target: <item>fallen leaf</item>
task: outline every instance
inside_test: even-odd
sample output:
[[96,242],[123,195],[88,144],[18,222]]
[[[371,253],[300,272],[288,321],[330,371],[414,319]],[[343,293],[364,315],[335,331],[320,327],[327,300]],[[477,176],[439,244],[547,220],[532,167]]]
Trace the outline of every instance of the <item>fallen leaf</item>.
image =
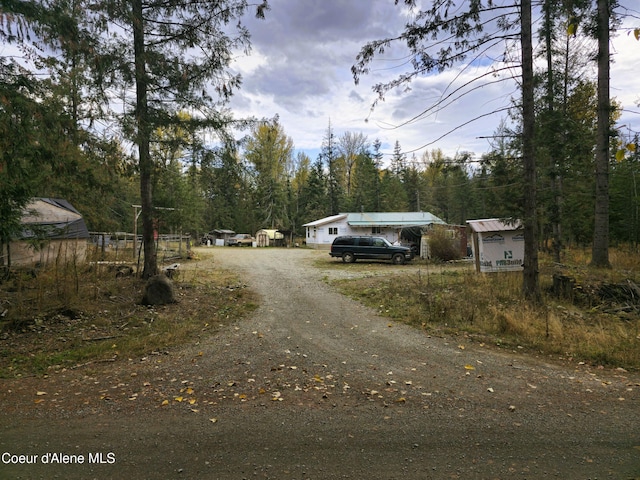
[[169,404],[169,401],[165,399],[165,400],[160,404],[164,406]]
[[47,392],[41,391],[37,391],[36,394],[38,396],[48,395],[47,394]]
[[217,418],[210,418],[209,421],[213,423],[216,423],[218,421]]
[[174,400],[177,402],[181,402],[183,401],[183,397],[181,396],[177,396],[179,397],[175,397]]
[[468,364],[463,367],[467,370],[475,370],[475,367],[472,365]]

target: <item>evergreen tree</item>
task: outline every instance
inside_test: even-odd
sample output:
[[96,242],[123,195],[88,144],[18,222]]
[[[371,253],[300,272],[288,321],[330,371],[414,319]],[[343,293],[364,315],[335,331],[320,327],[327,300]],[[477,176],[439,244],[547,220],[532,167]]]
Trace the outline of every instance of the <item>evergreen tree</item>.
[[611,9],[617,4],[616,0],[597,0],[597,27],[598,53],[597,57],[598,77],[597,97],[598,107],[595,159],[595,204],[594,231],[592,249],[592,265],[599,267],[609,267],[609,170],[610,148],[611,109],[610,88],[610,50],[609,46]]
[[305,189],[308,183],[311,172],[311,160],[307,154],[299,152],[296,157],[294,173],[291,181],[290,190],[291,196],[289,204],[289,209],[292,221],[291,230],[297,234],[303,233],[300,228],[306,221],[306,213],[304,210],[303,202]]
[[421,201],[424,197],[421,200],[421,193],[422,185],[420,172],[418,166],[418,162],[414,155],[411,162],[405,167],[402,177],[408,200],[408,207],[410,211],[421,211],[422,207]]
[[39,81],[16,64],[0,59],[0,261],[0,265],[10,265],[11,261],[8,247],[10,240],[21,231],[20,221],[25,207],[31,198],[41,192],[40,187],[81,154],[66,134],[71,121],[60,109],[55,99],[51,99],[50,92],[46,83]]
[[339,213],[343,207],[343,185],[344,171],[343,164],[338,157],[338,150],[335,142],[333,130],[330,123],[329,124],[322,145],[320,156],[321,161],[326,165],[328,174],[327,177],[327,183],[329,206],[329,215],[334,215]]
[[230,144],[225,147],[211,150],[204,150],[199,153],[201,169],[200,177],[204,196],[206,201],[206,206],[204,215],[205,227],[210,230],[215,228],[228,229],[240,232],[254,231],[253,227],[258,223],[254,218],[254,211],[252,185],[247,181],[248,176],[244,173],[242,164],[239,162],[237,150]]
[[611,211],[610,222],[612,239],[621,242],[627,242],[637,251],[640,241],[640,151],[637,147],[640,141],[639,135],[636,133],[633,138],[629,138],[622,145],[622,154],[618,153],[616,161],[611,167],[611,180],[610,184],[611,200]]
[[380,140],[376,139],[373,144],[373,150],[371,158],[374,166],[377,171],[377,174],[374,185],[375,188],[373,192],[374,198],[375,199],[373,211],[380,212],[382,207],[381,200],[381,185],[380,178],[382,166],[382,162],[383,156],[381,149],[382,145]]
[[310,171],[303,191],[300,198],[301,216],[303,223],[310,222],[322,218],[331,214],[329,207],[329,194],[327,186],[327,180],[324,169],[324,163],[320,156],[312,166]]
[[380,190],[380,211],[385,212],[398,212],[407,211],[409,206],[406,190],[402,181],[399,177],[393,174],[388,168],[381,173]]
[[[378,94],[378,99],[382,99],[388,91],[407,84],[417,77],[436,71],[442,71],[462,62],[477,60],[476,55],[480,54],[491,44],[496,44],[508,38],[519,41],[522,71],[521,79],[522,93],[522,155],[524,166],[524,206],[523,213],[525,245],[523,280],[523,294],[535,302],[539,298],[537,241],[536,194],[536,170],[534,144],[534,128],[535,120],[533,86],[533,52],[532,41],[531,0],[523,0],[507,7],[496,5],[492,2],[473,1],[465,4],[466,8],[459,8],[453,0],[446,0],[427,5],[415,14],[402,33],[393,37],[369,42],[361,50],[352,69],[356,83],[363,74],[369,73],[372,60],[396,43],[404,43],[408,52],[410,70],[387,82],[375,85],[374,89]],[[435,112],[451,101],[449,95],[430,106],[426,106],[416,118]],[[489,35],[484,31],[487,25],[497,26],[500,30]],[[404,0],[404,4],[410,7],[417,7],[416,0]],[[494,15],[495,22],[486,22],[485,17]],[[474,82],[478,83],[484,81],[485,76],[479,76]],[[458,97],[464,94],[457,90]]]
[[389,170],[391,174],[399,178],[403,178],[404,175],[407,168],[406,155],[402,151],[399,141],[396,140],[394,147],[393,154],[391,158]]
[[349,211],[356,211],[374,212],[379,211],[379,202],[377,192],[379,192],[379,173],[374,160],[368,152],[363,152],[356,157],[353,179],[352,194],[350,200]]
[[[121,3],[105,0],[96,4],[92,11],[103,16],[96,21],[110,30],[110,35],[104,36],[105,44],[101,46],[97,62],[102,68],[97,77],[106,88],[114,87],[119,92],[135,91],[135,98],[126,98],[124,104],[133,106],[122,117],[123,130],[137,146],[144,245],[144,266],[143,277],[147,278],[157,272],[157,262],[153,239],[154,233],[154,207],[152,186],[153,162],[150,152],[151,135],[156,127],[171,124],[179,124],[189,131],[207,128],[222,132],[234,121],[220,106],[240,84],[239,76],[231,74],[228,69],[234,48],[250,49],[249,32],[239,22],[250,6],[246,0],[223,0],[207,3],[190,0],[160,3],[144,0],[129,0]],[[186,120],[177,114],[183,110],[203,112],[201,116]],[[258,5],[257,15],[262,17],[267,6],[266,1]],[[195,48],[207,55],[192,55]]]

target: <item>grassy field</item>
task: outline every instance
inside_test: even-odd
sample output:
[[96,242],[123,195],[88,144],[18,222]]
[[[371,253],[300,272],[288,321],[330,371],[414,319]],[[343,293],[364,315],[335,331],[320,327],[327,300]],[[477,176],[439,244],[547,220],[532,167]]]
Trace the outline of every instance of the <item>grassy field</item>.
[[40,272],[34,277],[26,272],[14,275],[0,284],[0,360],[0,378],[45,374],[53,369],[75,368],[84,365],[161,353],[212,333],[221,326],[237,320],[256,308],[256,299],[236,275],[215,267],[212,257],[183,262],[175,283],[179,303],[160,307],[148,307],[140,304],[144,282],[132,276],[117,277],[113,269],[74,265],[54,266]]
[[[409,265],[398,267],[386,263],[360,262],[349,265],[322,256],[322,268],[345,274],[346,278],[330,281],[342,292],[376,309],[380,314],[436,335],[442,334],[459,336],[471,341],[530,351],[554,357],[633,369],[640,368],[640,300],[628,286],[640,285],[640,256],[622,249],[611,251],[612,269],[589,268],[590,251],[570,250],[561,266],[541,255],[540,281],[544,302],[534,306],[523,300],[521,273],[477,274],[469,262],[437,263],[416,260]],[[54,370],[161,353],[214,333],[220,327],[236,321],[256,309],[258,299],[237,275],[217,267],[213,257],[183,260],[175,282],[179,304],[153,308],[140,305],[144,282],[132,276],[117,277],[112,269],[67,264],[46,269],[34,276],[29,272],[15,273],[0,283],[0,378],[42,375]],[[576,281],[570,296],[558,297],[552,293],[552,276],[560,273]]]
[[[634,286],[640,285],[640,257],[625,250],[611,250],[612,269],[594,269],[589,267],[590,251],[576,250],[567,253],[564,264],[559,265],[542,255],[540,265],[540,283],[544,298],[540,305],[532,305],[522,298],[522,273],[477,274],[470,263],[436,264],[421,261],[397,275],[367,275],[362,278],[336,280],[331,282],[344,293],[376,309],[381,314],[393,319],[425,330],[431,334],[459,335],[474,341],[533,351],[540,354],[632,369],[640,368],[640,299],[634,295]],[[561,274],[574,280],[576,284],[570,295],[562,296],[553,295],[553,274]],[[371,265],[362,264],[362,268],[371,268]]]

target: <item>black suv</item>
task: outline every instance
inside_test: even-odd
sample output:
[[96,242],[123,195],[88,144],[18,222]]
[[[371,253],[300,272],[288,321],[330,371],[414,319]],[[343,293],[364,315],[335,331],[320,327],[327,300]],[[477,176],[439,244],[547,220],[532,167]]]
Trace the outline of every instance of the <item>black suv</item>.
[[346,263],[354,263],[358,258],[365,259],[383,259],[390,260],[395,264],[403,264],[414,257],[410,248],[401,246],[392,245],[389,241],[382,237],[360,236],[341,236],[335,238],[331,246],[330,255],[333,257],[340,257]]

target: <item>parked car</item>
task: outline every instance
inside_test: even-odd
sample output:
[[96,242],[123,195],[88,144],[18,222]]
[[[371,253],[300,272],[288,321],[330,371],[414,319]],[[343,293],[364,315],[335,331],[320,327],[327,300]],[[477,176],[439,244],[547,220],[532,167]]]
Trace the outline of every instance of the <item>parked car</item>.
[[230,237],[227,241],[227,246],[241,246],[245,245],[250,247],[256,239],[249,234],[237,234]]
[[362,236],[341,236],[335,238],[331,246],[330,255],[334,257],[342,258],[343,262],[348,263],[352,263],[359,259],[379,259],[390,260],[395,264],[403,264],[407,261],[413,259],[413,253],[409,247],[392,245],[389,241],[382,237]]

